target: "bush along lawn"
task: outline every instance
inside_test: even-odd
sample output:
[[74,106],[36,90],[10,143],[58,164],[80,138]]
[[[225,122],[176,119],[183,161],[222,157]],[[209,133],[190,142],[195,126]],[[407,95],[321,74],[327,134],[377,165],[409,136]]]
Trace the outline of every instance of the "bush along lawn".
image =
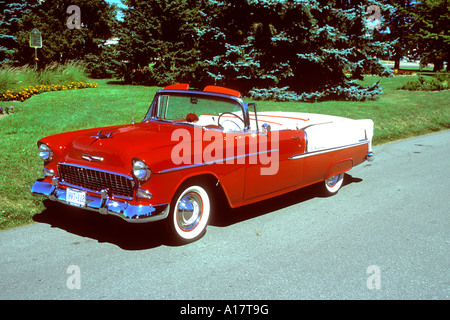
[[449,85],[450,77],[450,72],[441,72],[435,74],[431,77],[419,76],[417,79],[411,80],[406,83],[398,88],[398,90],[421,91],[438,91],[450,89]]

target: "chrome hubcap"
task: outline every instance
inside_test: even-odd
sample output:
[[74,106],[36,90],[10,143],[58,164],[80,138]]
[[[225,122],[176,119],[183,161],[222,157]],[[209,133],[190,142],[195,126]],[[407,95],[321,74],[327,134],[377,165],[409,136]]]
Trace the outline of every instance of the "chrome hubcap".
[[332,187],[337,183],[339,176],[340,175],[334,175],[330,177],[325,181],[325,182],[327,186]]
[[178,203],[176,209],[176,217],[178,225],[182,230],[187,232],[193,230],[199,223],[201,219],[203,211],[203,205],[201,197],[197,193],[193,192],[189,192],[182,197]]

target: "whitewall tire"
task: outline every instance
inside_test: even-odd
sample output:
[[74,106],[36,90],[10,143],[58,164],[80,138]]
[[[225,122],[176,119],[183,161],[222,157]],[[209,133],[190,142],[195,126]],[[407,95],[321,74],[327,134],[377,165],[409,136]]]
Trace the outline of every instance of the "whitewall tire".
[[342,174],[333,175],[324,181],[324,189],[327,193],[332,195],[333,194],[337,193],[343,184],[344,178],[345,173],[340,173]]
[[202,236],[206,229],[211,211],[211,202],[209,194],[202,186],[194,185],[180,189],[176,194],[171,205],[171,214],[169,218],[169,225],[174,236],[179,240],[183,242],[190,242]]

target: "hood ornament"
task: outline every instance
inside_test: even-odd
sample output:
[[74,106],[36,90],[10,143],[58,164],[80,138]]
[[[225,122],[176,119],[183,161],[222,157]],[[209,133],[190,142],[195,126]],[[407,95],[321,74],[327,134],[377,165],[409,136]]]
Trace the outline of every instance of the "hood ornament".
[[96,161],[97,162],[101,162],[105,159],[103,157],[90,155],[88,154],[82,154],[82,158],[85,160],[89,161],[90,162]]
[[97,135],[89,137],[91,138],[95,138],[95,140],[90,144],[92,144],[99,139],[104,139],[111,138],[114,133],[112,132],[108,134],[104,134],[100,133],[103,131],[100,130],[97,134]]

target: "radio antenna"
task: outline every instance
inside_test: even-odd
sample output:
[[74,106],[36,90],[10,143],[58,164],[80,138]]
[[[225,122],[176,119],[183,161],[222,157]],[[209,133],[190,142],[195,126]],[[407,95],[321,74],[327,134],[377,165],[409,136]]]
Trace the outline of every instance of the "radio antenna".
[[132,77],[132,124],[134,124],[135,123],[134,118],[134,82]]

